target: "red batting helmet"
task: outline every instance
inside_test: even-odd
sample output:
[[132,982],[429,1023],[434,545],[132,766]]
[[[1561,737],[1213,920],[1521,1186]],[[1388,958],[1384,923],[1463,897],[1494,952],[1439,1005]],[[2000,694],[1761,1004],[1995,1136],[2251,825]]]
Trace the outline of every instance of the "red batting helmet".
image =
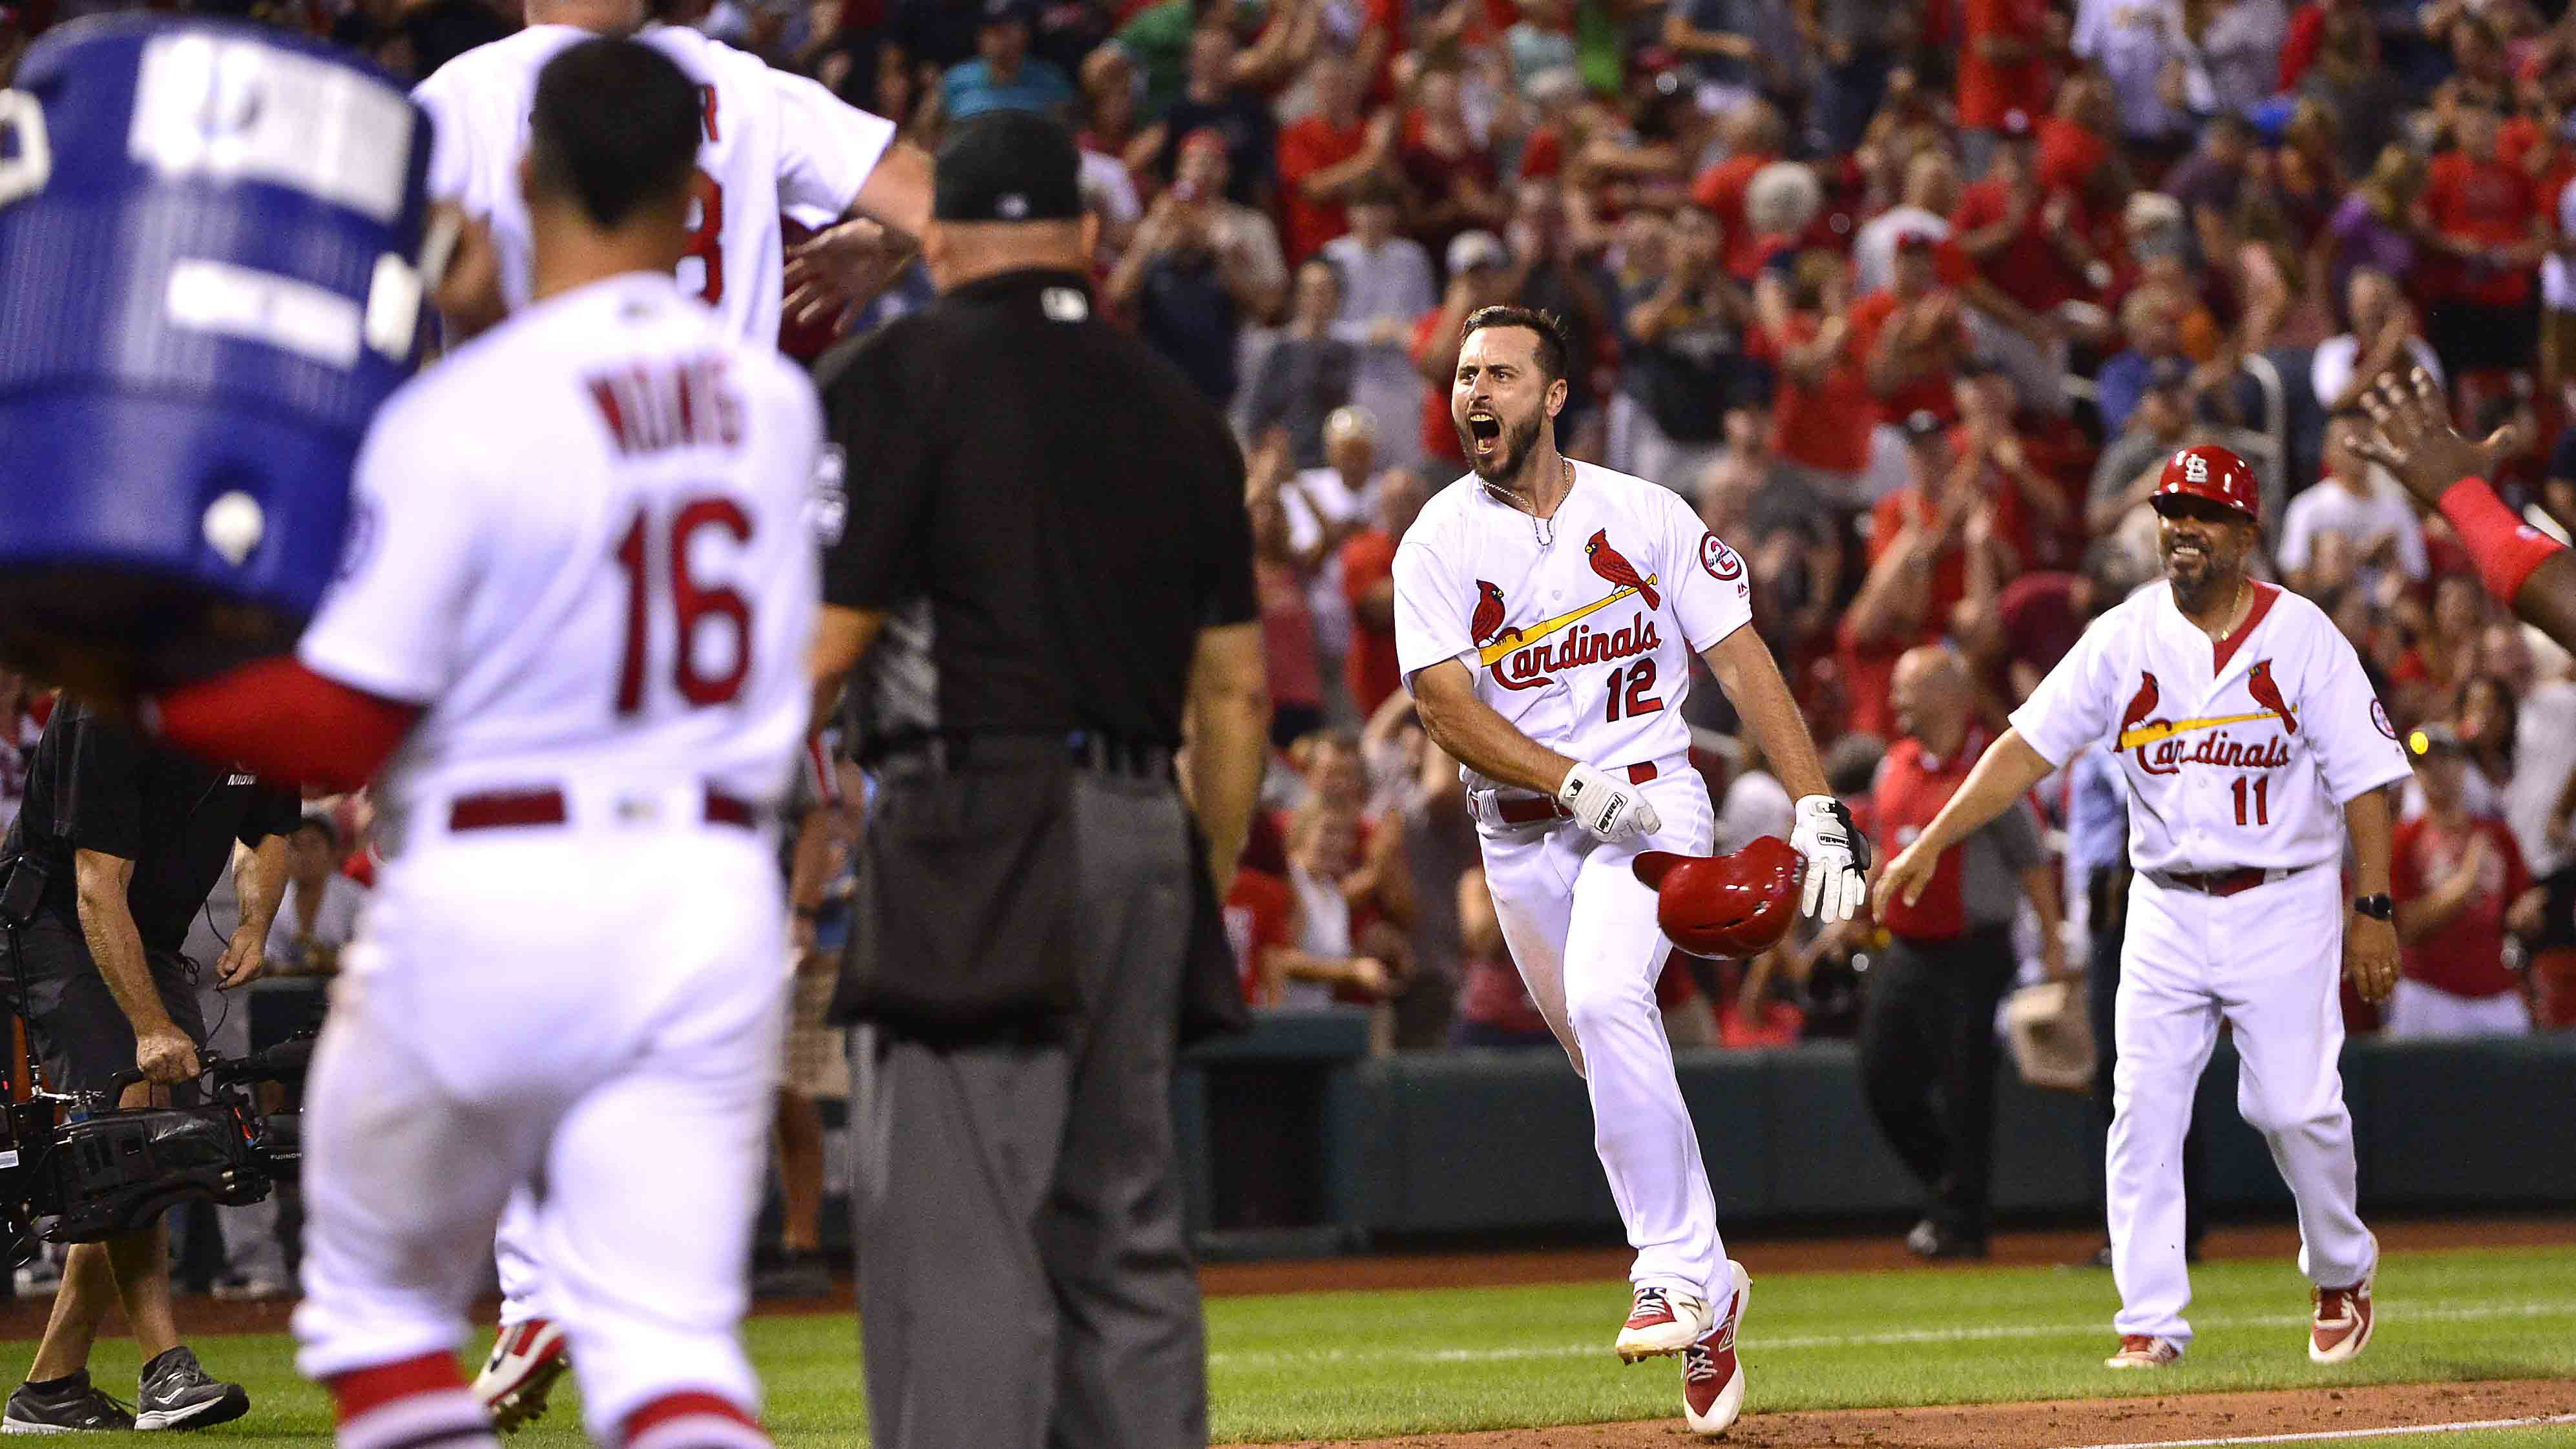
[[1706,958],[1737,959],[1755,956],[1781,939],[1797,916],[1803,863],[1791,847],[1776,837],[1763,836],[1729,855],[1698,857],[1666,852],[1641,852],[1633,866],[1638,879],[1659,892],[1658,922],[1666,937],[1683,950]]
[[2249,520],[2259,520],[2260,488],[2253,470],[2240,456],[2220,445],[2199,445],[2179,450],[2166,460],[2153,500],[2183,494],[2208,500],[2241,512]]

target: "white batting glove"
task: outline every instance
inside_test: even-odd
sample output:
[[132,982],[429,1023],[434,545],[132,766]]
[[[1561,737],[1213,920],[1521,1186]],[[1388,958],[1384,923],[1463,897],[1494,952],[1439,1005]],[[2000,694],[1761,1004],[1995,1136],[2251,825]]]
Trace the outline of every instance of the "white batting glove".
[[1807,915],[1829,923],[1851,920],[1866,898],[1865,872],[1871,859],[1867,841],[1854,827],[1847,809],[1832,796],[1814,795],[1798,799],[1790,844],[1806,865],[1801,908]]
[[1614,842],[1661,831],[1660,817],[1638,788],[1588,763],[1576,762],[1569,770],[1555,797],[1579,824],[1602,840]]

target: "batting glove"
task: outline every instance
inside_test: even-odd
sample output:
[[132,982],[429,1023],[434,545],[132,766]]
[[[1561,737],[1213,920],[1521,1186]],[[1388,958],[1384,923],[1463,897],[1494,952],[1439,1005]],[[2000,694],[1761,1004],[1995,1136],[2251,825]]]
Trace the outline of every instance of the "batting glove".
[[1829,923],[1850,920],[1859,910],[1867,895],[1864,874],[1870,863],[1869,843],[1855,828],[1846,807],[1832,796],[1816,795],[1798,799],[1791,844],[1806,866],[1801,909],[1808,915]]
[[1588,763],[1577,762],[1569,770],[1555,797],[1579,824],[1602,840],[1614,842],[1661,831],[1660,817],[1638,788]]

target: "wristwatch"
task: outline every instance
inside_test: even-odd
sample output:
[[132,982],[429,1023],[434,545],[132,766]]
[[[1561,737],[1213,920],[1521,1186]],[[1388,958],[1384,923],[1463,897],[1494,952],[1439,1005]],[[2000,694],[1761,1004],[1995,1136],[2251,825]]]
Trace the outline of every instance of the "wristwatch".
[[2392,897],[2385,892],[2357,897],[2352,901],[2352,908],[2356,913],[2382,921],[2393,921],[2394,908]]

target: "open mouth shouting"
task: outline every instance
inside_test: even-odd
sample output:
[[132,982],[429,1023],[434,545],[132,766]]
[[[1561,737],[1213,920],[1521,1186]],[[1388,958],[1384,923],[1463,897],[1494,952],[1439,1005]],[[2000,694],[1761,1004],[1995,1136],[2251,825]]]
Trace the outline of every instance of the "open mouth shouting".
[[1502,447],[1503,426],[1500,417],[1489,408],[1473,408],[1465,417],[1470,453],[1477,458],[1490,458],[1496,455]]

